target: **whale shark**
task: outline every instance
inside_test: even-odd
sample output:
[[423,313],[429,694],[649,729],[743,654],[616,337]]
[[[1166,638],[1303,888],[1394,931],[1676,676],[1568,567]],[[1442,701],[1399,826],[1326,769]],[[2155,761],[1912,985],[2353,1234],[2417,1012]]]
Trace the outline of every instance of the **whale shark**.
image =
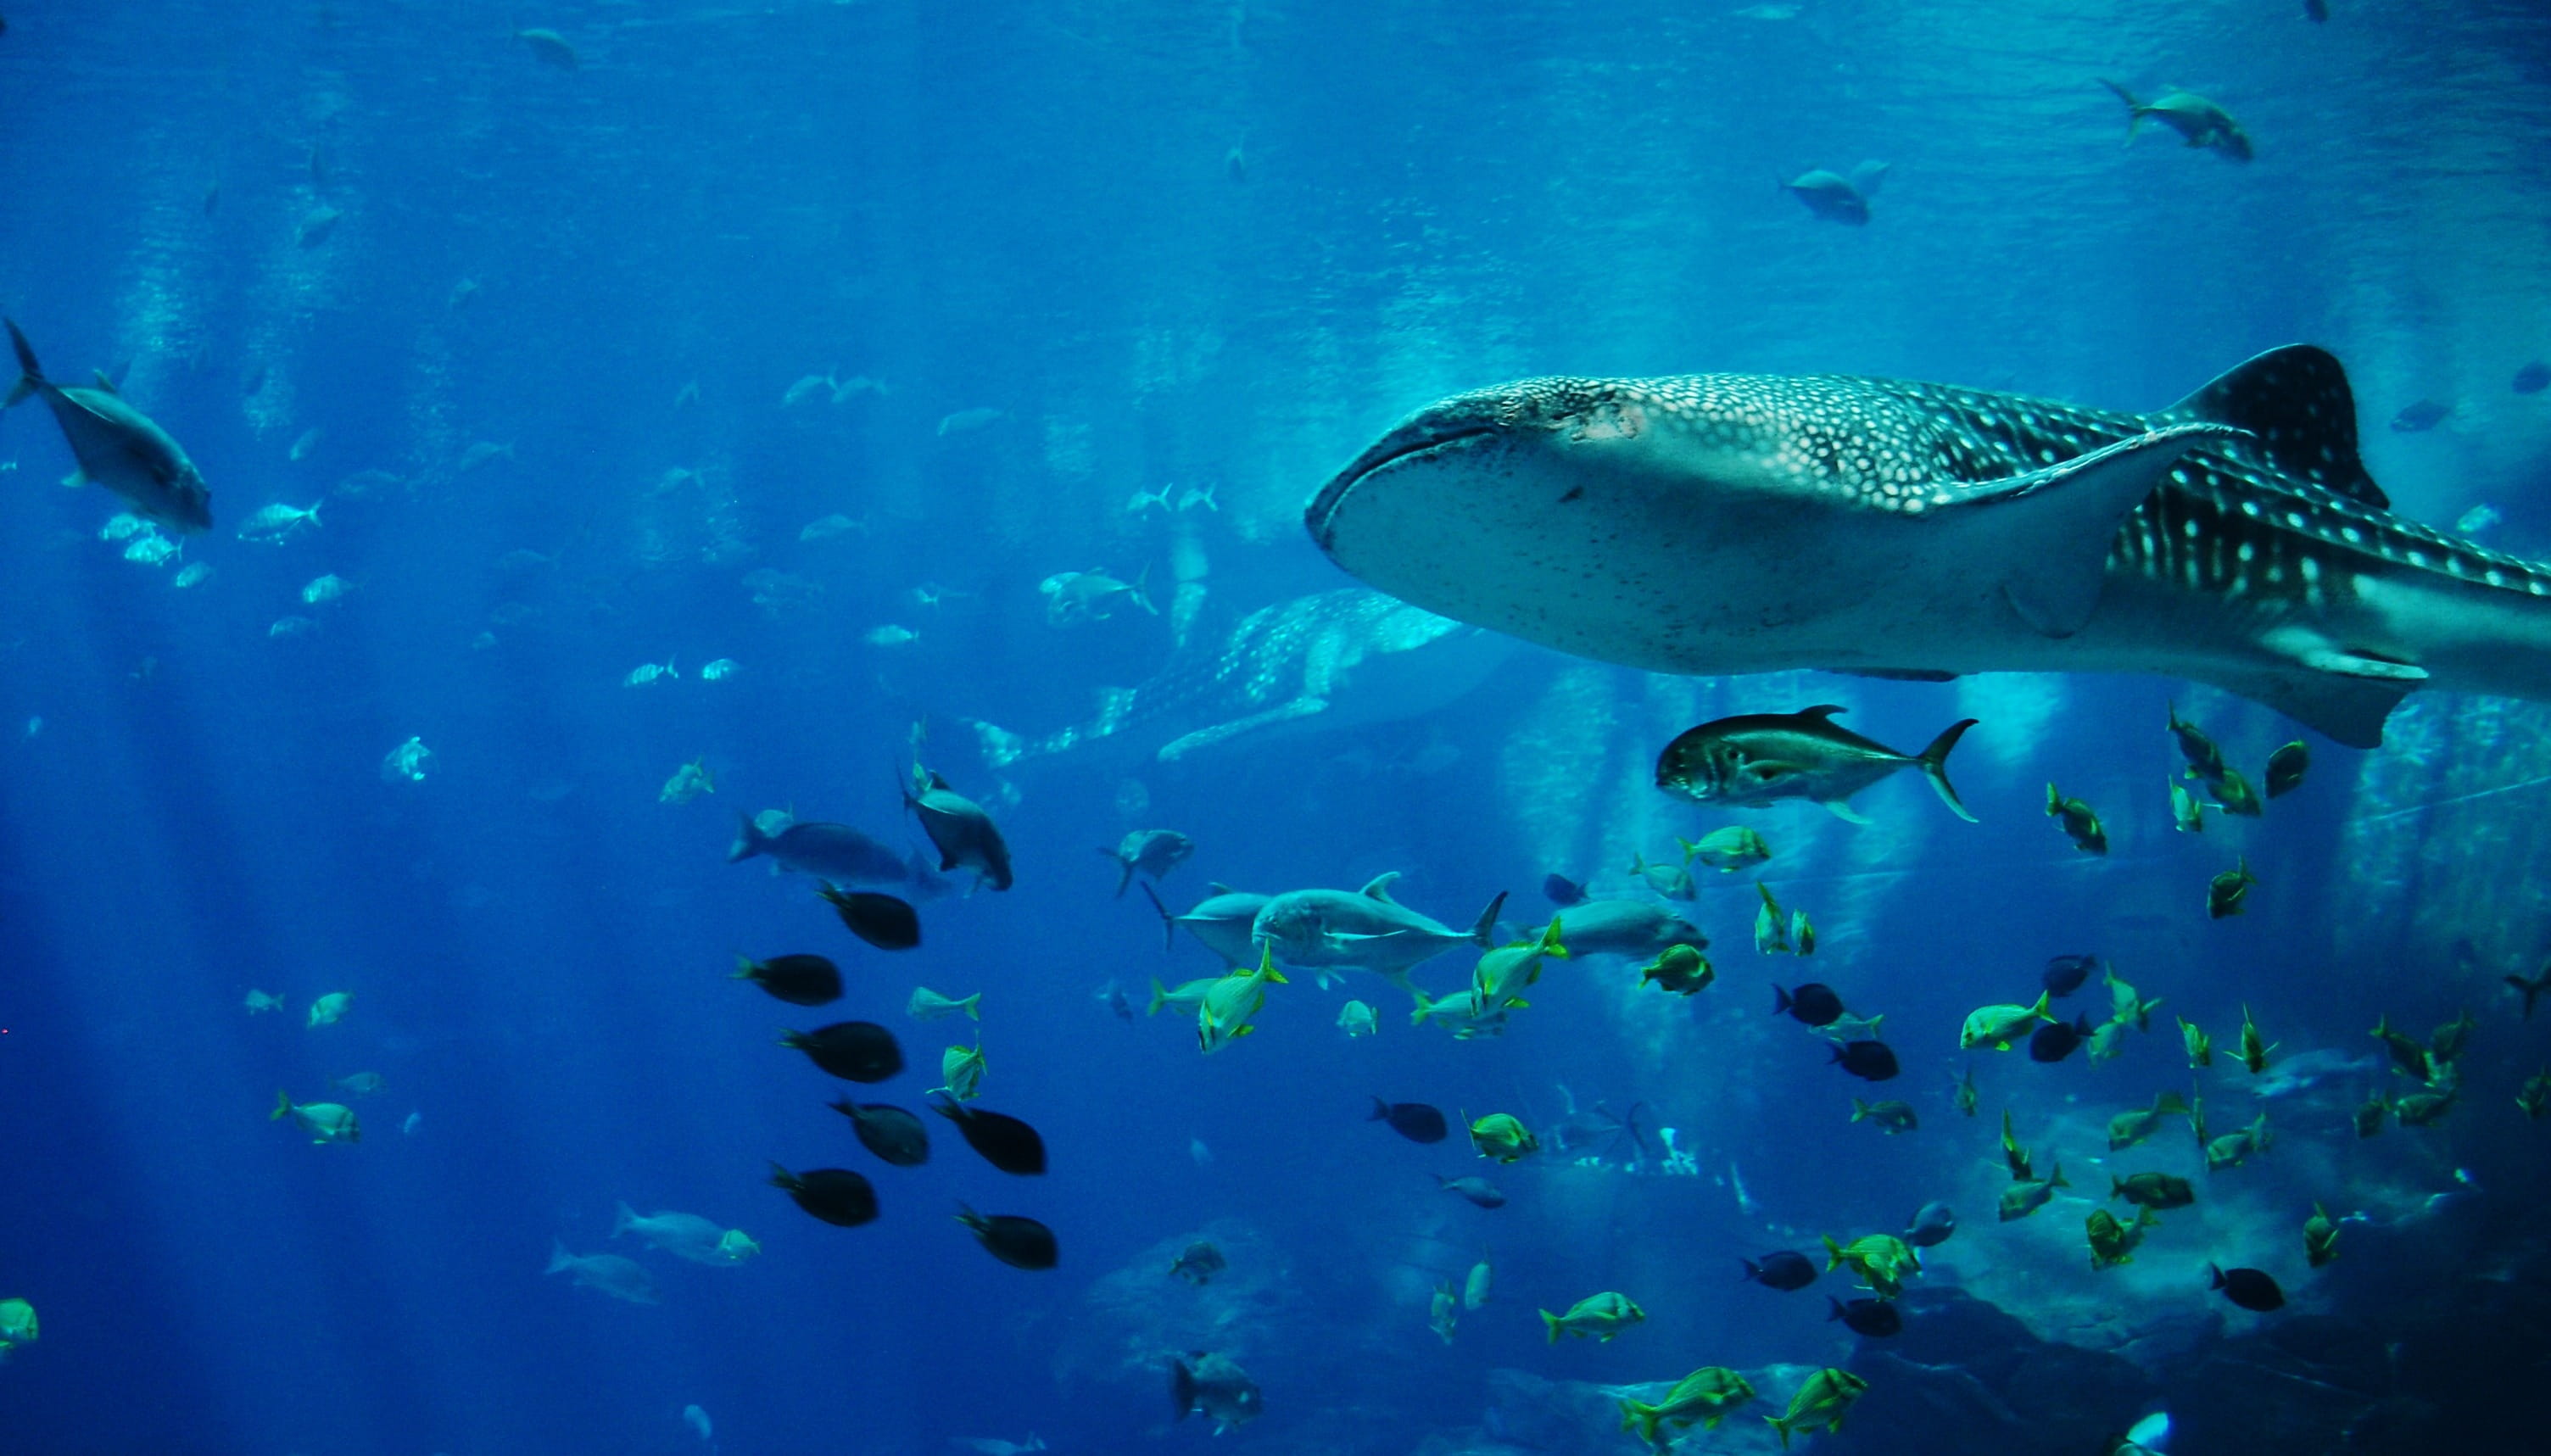
[[1247,735],[1293,725],[1355,726],[1415,716],[1452,703],[1480,685],[1514,650],[1511,641],[1369,589],[1347,587],[1279,601],[1250,612],[1218,643],[1181,652],[1157,676],[1132,688],[1107,689],[1094,719],[1032,739],[983,721],[972,722],[986,764],[995,769],[1114,739],[1136,746],[1165,764]]
[[2143,673],[2201,680],[2272,707],[2347,746],[2376,747],[2389,711],[2416,687],[2551,699],[2551,571],[2398,516],[2358,456],[2356,407],[2342,364],[2326,351],[2298,344],[2253,358],[2161,412],[2136,414],[1955,386],[1844,375],[1533,379],[1460,394],[1418,410],[1374,443],[1314,495],[1304,517],[1315,543],[1347,572],[1411,604],[1576,655],[1648,671],[1700,676],[1807,669],[1933,680],[1993,671]]

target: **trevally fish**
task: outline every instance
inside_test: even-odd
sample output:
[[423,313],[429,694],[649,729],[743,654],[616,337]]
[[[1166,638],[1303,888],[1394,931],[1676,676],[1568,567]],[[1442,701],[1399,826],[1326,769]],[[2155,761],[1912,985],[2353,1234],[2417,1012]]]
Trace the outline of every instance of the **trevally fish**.
[[2358,457],[2355,401],[2337,359],[2304,345],[2253,358],[2166,410],[2142,415],[1943,385],[1847,376],[1691,375],[1647,379],[1540,378],[1457,395],[1416,412],[1370,447],[1316,494],[1305,514],[1314,541],[1352,574],[1420,606],[1584,657],[1655,672],[1725,674],[1812,668],[1926,680],[1985,671],[2143,672],[2201,679],[2275,708],[2352,747],[2378,745],[2389,710],[2416,686],[2551,700],[2551,571],[2398,517]]
[[4,321],[22,373],[1,407],[13,406],[31,395],[41,395],[51,409],[79,467],[73,480],[92,480],[126,499],[136,514],[181,534],[208,530],[212,524],[209,487],[180,445],[162,428],[122,399],[114,384],[101,373],[97,387],[57,385],[46,378],[34,351],[14,321]]
[[1337,967],[1369,970],[1398,983],[1412,967],[1467,941],[1487,950],[1495,947],[1496,916],[1506,897],[1501,892],[1483,910],[1469,933],[1461,932],[1397,903],[1389,893],[1390,883],[1400,877],[1394,872],[1377,877],[1359,891],[1308,888],[1274,895],[1260,911],[1252,927],[1252,939],[1286,964],[1307,968]]
[[1847,801],[1852,795],[1906,767],[1917,767],[1946,804],[1961,817],[1974,822],[1945,775],[1945,758],[1976,719],[1962,719],[1941,732],[1921,754],[1906,756],[1838,726],[1830,720],[1846,708],[1821,703],[1792,714],[1746,714],[1701,724],[1676,737],[1660,755],[1655,778],[1659,787],[1705,804],[1761,807],[1785,798],[1807,798],[1849,822],[1868,823]]
[[902,886],[923,897],[945,893],[949,886],[917,851],[899,853],[850,825],[821,821],[795,821],[781,811],[766,811],[761,816],[739,815],[739,831],[727,854],[730,864],[765,855],[781,871],[807,874],[841,886]]

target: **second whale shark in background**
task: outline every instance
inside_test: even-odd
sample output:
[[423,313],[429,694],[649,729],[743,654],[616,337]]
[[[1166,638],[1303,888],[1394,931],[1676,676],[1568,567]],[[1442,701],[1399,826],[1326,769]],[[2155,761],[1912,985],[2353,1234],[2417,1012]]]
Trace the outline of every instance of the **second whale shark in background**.
[[1513,651],[1513,642],[1371,590],[1343,588],[1280,601],[1247,614],[1220,644],[1182,652],[1158,676],[1131,689],[1107,689],[1095,719],[1033,740],[981,721],[973,723],[986,762],[995,769],[1104,741],[1124,740],[1166,763],[1239,737],[1291,725],[1352,726],[1413,717],[1449,704],[1480,685]]
[[1668,674],[1728,674],[1809,669],[1927,679],[1990,671],[2143,672],[2203,680],[2277,709],[2351,747],[2378,746],[2389,711],[2417,686],[2551,700],[2551,571],[2399,517],[2359,460],[2355,401],[2339,362],[2321,349],[2296,345],[2256,357],[2165,410],[2141,415],[1937,384],[1849,376],[1691,375],[1644,379],[1543,378],[1465,393],[1418,410],[1319,490],[1305,516],[1314,541],[1348,572],[1408,602],[1583,657]]

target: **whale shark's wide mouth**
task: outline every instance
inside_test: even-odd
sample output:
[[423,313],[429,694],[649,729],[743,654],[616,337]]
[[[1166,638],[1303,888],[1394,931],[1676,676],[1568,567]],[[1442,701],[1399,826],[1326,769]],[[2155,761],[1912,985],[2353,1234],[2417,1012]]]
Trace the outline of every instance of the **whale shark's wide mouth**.
[[1305,525],[1324,550],[1330,543],[1330,532],[1337,510],[1355,487],[1387,468],[1498,433],[1500,426],[1471,410],[1455,411],[1429,411],[1396,427],[1362,453],[1323,486],[1305,509]]

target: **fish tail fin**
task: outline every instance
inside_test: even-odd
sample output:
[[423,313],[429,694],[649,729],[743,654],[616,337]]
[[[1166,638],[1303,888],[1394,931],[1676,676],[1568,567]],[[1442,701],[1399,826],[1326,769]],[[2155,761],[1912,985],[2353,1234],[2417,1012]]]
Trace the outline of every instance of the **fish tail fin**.
[[754,821],[751,815],[738,810],[739,827],[737,836],[731,845],[727,857],[728,863],[737,863],[766,852],[770,842]]
[[1560,1336],[1561,1328],[1561,1321],[1559,1316],[1547,1310],[1539,1310],[1539,1314],[1546,1324],[1548,1343],[1555,1344]]
[[553,1244],[553,1252],[544,1274],[554,1274],[573,1267],[573,1257],[561,1240],[554,1237]]
[[278,1090],[276,1108],[269,1114],[269,1120],[278,1120],[289,1114],[291,1107],[288,1091]]
[[1173,1357],[1173,1395],[1177,1410],[1177,1419],[1182,1420],[1193,1410],[1197,1390],[1193,1375],[1184,1362]]
[[969,1019],[980,1022],[979,1009],[980,992],[975,992],[965,998],[960,1005]]
[[21,375],[11,389],[2,408],[15,405],[34,392],[43,382],[42,369],[32,347],[13,320],[0,320],[6,324]]
[[2137,134],[2144,116],[2144,106],[2130,90],[2110,80],[2100,77],[2100,83],[2114,94],[2127,108],[2129,115],[2127,136],[2126,140],[2130,144]]
[[611,1236],[616,1238],[638,1222],[638,1216],[626,1201],[616,1201],[614,1226]]
[[1114,893],[1115,897],[1121,898],[1132,880],[1134,869],[1133,862],[1124,859],[1114,850],[1101,846],[1096,852],[1119,864],[1120,872],[1120,882]]
[[[1148,883],[1142,885],[1148,899],[1160,916],[1164,926],[1164,948],[1166,953],[1174,948],[1175,921]],[[1155,980],[1156,988],[1160,984]]]
[[1494,948],[1497,918],[1507,897],[1507,891],[1500,890],[1487,904],[1477,919],[1469,937],[1475,943],[1485,949]]
[[1968,718],[1954,723],[1940,733],[1916,758],[1916,763],[1927,780],[1949,808],[1961,818],[1971,823],[1979,822],[1963,803],[1945,771],[1947,758],[1963,736],[1979,720]]
[[1624,1417],[1621,1429],[1625,1431],[1636,1430],[1642,1439],[1653,1444],[1660,1425],[1660,1407],[1625,1399],[1621,1404]]
[[1766,1416],[1767,1422],[1780,1433],[1783,1450],[1788,1450],[1790,1443],[1791,1428],[1785,1416]]
[[1156,1015],[1168,1001],[1169,993],[1167,988],[1158,977],[1151,978],[1152,995],[1147,1014]]

